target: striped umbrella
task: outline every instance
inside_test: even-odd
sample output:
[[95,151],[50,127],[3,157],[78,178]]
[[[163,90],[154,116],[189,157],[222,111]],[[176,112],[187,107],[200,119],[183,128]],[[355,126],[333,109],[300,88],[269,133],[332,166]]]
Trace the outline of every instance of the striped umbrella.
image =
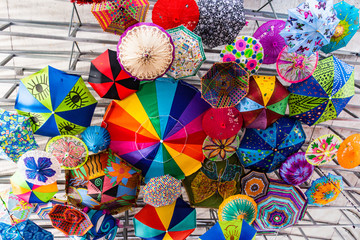
[[53,198],[48,202],[46,203],[37,203],[33,204],[34,208],[34,210],[33,212],[37,214],[40,219],[50,219],[48,215],[48,214],[51,210],[56,204],[65,205],[66,201]]

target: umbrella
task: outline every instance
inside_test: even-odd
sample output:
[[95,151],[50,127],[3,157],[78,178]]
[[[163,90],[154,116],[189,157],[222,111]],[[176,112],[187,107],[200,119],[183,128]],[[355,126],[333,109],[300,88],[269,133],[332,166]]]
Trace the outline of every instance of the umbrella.
[[171,36],[162,28],[152,23],[138,23],[128,28],[121,36],[117,48],[117,57],[122,69],[132,77],[139,80],[153,80],[165,74],[169,70],[171,65],[172,65],[175,54],[175,48]]
[[199,0],[198,3],[199,8],[200,16],[198,24],[194,30],[194,33],[200,36],[203,40],[205,45],[211,48],[226,44],[230,44],[236,37],[240,31],[245,25],[246,22],[245,19],[243,0]]
[[74,136],[67,135],[58,136],[53,138],[47,143],[46,147],[46,151],[56,157],[62,168],[67,169],[73,169],[78,168],[85,164],[87,160],[88,156],[88,149],[85,143],[80,139]]
[[143,189],[143,199],[144,203],[151,205],[155,207],[159,207],[169,205],[173,203],[181,194],[181,181],[169,175],[162,176],[156,177],[150,179]]
[[185,188],[191,205],[196,207],[219,208],[219,205],[228,197],[240,193],[240,178],[244,172],[243,168],[236,154],[223,161],[216,162],[206,159],[203,164],[202,168],[193,174],[187,177],[183,181],[183,185]]
[[117,100],[123,99],[130,95],[134,93],[139,89],[140,81],[134,79],[122,69],[117,59],[117,54],[115,51],[107,50],[106,51],[98,56],[98,57],[91,61],[90,73],[89,74],[88,82],[101,98],[119,99]]
[[53,240],[54,238],[53,234],[50,232],[40,227],[32,221],[30,220],[26,220],[26,221],[19,223],[14,226],[9,226],[9,228],[3,232],[1,236],[3,240]]
[[180,197],[175,202],[170,205],[165,206],[156,208],[150,205],[146,205],[135,215],[133,219],[134,225],[135,235],[144,239],[154,240],[159,239],[169,239],[184,240],[195,230],[196,226],[196,210],[192,208],[185,202]]
[[249,74],[238,64],[234,62],[227,62],[225,63],[215,63],[201,79],[201,89],[202,97],[211,105],[215,108],[219,108],[232,107],[239,103],[247,94],[249,90]]
[[139,22],[144,22],[146,17],[147,12],[150,6],[148,0],[114,0],[110,1],[103,1],[99,3],[94,3],[91,8],[91,11],[99,23],[101,27],[104,31],[120,35],[128,28],[133,25]]
[[253,198],[253,199],[257,199],[266,195],[268,191],[268,188],[270,183],[268,178],[266,174],[264,173],[259,172],[255,171],[251,171],[243,177],[242,177],[241,181],[242,193],[246,195]]
[[253,198],[250,197],[246,195],[237,194],[239,195],[234,195],[229,197],[225,199],[219,207],[218,214],[220,222],[221,221],[229,221],[243,219],[250,224],[252,224],[255,219],[257,215],[257,205]]
[[290,116],[292,116],[311,126],[328,120],[335,119],[354,95],[354,78],[353,67],[340,60],[333,56],[331,56],[320,61],[314,73],[310,78],[303,82],[291,85],[288,89],[290,93],[289,102],[289,108]]
[[334,134],[328,134],[319,137],[309,144],[305,154],[306,159],[310,164],[319,166],[330,162],[335,158],[339,148],[342,141],[342,139],[336,135]]
[[334,7],[337,17],[340,21],[338,25],[336,26],[335,31],[330,40],[330,43],[322,47],[321,51],[328,53],[332,52],[346,46],[359,29],[359,9],[358,9],[344,1],[342,1],[335,4]]
[[32,125],[33,132],[40,135],[49,136],[55,136],[60,134],[65,135],[75,135],[86,129],[90,124],[97,102],[91,94],[80,76],[68,74],[49,66],[21,80],[15,104],[15,108],[22,115],[30,117]]
[[308,199],[309,203],[310,204],[318,206],[322,206],[327,204],[335,200],[343,189],[343,181],[341,176],[339,176],[333,175],[329,173],[327,176],[324,176],[313,181],[310,187],[305,193]]
[[13,193],[10,188],[1,192],[0,193],[0,222],[9,224],[14,225],[17,223],[23,222],[29,218],[31,213],[33,209],[33,206],[15,195]]
[[245,98],[235,107],[241,112],[244,119],[244,127],[249,128],[265,129],[279,119],[285,115],[287,105],[289,96],[289,93],[284,86],[279,82],[275,76],[251,76],[249,82],[249,91]]
[[276,231],[280,229],[294,225],[297,221],[302,219],[306,211],[307,207],[307,201],[305,196],[300,189],[294,186],[283,183],[285,182],[279,181],[271,180],[268,192],[266,196],[257,199],[256,201],[258,208],[258,215],[252,226],[259,231]]
[[52,226],[62,232],[66,235],[75,235],[82,236],[91,229],[93,225],[87,214],[71,206],[65,205],[55,205],[52,210],[48,214],[51,221]]
[[360,164],[360,134],[353,134],[347,138],[341,143],[337,153],[337,159],[340,165],[345,168],[350,169],[356,167]]
[[262,45],[257,39],[250,36],[238,36],[231,45],[226,45],[222,51],[221,50],[220,56],[223,62],[227,62],[234,61],[237,63],[246,71],[251,75],[256,73],[263,61],[264,54]]
[[215,161],[222,161],[231,157],[235,152],[236,154],[236,150],[240,143],[239,136],[235,135],[231,137],[226,139],[222,139],[222,140],[210,138],[209,136],[206,137],[203,144],[203,152],[204,156],[210,160]]
[[287,159],[285,162],[283,162],[279,170],[280,175],[283,180],[287,183],[293,185],[299,185],[303,183],[309,179],[313,172],[314,168],[314,166],[307,162],[305,157],[305,153],[301,152],[297,153],[295,153],[289,157]]
[[75,3],[75,2],[80,5],[83,4],[99,3],[104,1],[106,0],[71,0],[71,2]]
[[108,108],[104,117],[102,125],[110,132],[111,140],[110,148],[122,157],[122,158],[141,170],[146,182],[151,178],[168,174],[178,179],[182,179],[186,176],[191,174],[201,167],[201,163],[204,159],[202,152],[202,145],[206,136],[202,128],[201,121],[204,113],[210,106],[202,99],[199,91],[194,87],[182,81],[177,81],[170,79],[161,78],[154,81],[143,84],[140,91],[133,95],[121,101],[113,101]]
[[279,168],[282,162],[284,162],[289,155],[298,151],[305,141],[306,136],[300,122],[291,118],[284,117],[281,118],[265,130],[247,129],[238,149],[237,152],[244,167],[263,172],[271,172]]
[[65,205],[66,203],[66,201],[57,199],[56,198],[52,198],[49,202],[45,203],[37,203],[31,204],[35,207],[34,208],[33,212],[37,214],[40,219],[49,219],[49,218],[48,214],[51,210],[56,204]]
[[300,4],[297,8],[289,9],[288,12],[288,18],[285,29],[280,32],[280,35],[285,39],[286,43],[289,47],[289,52],[294,52],[308,56],[319,50],[323,46],[329,43],[331,38],[334,33],[336,25],[341,21],[336,16],[336,12],[333,7],[333,0],[326,1],[320,0],[306,0],[306,2]]
[[313,54],[309,56],[305,56],[305,55],[294,52],[290,53],[289,49],[286,45],[280,52],[276,62],[276,69],[279,76],[286,82],[295,83],[303,81],[311,77],[315,70],[318,62],[318,53]]
[[179,0],[175,1],[169,0],[157,0],[152,11],[152,22],[164,28],[165,29],[169,29],[177,27],[182,25],[184,26],[192,32],[198,23],[199,19],[199,9],[197,4],[195,0]]
[[20,115],[14,112],[10,112],[2,109],[0,109],[0,158],[11,160],[17,162],[20,156],[26,152],[30,150],[36,149],[38,146],[33,135],[29,118]]
[[279,20],[271,20],[263,24],[257,29],[253,35],[254,38],[259,40],[259,41],[263,48],[264,52],[263,64],[271,64],[275,63],[278,56],[283,47],[286,45],[285,41],[281,35],[279,34],[284,28],[286,24],[285,21]]
[[105,210],[101,211],[99,210],[95,210],[87,209],[83,211],[85,211],[90,219],[93,226],[84,236],[85,239],[91,239],[95,240],[99,239],[114,240],[116,236],[118,229],[118,220],[116,219],[110,214]]
[[99,126],[89,126],[85,131],[81,133],[81,137],[83,141],[86,145],[89,151],[91,151],[95,153],[97,153],[104,150],[108,148],[110,144],[110,135],[108,131],[106,129]]
[[201,38],[183,26],[178,27],[174,28],[167,31],[170,35],[173,41],[175,48],[175,57],[173,62],[169,70],[166,74],[175,79],[179,79],[188,77],[196,75],[202,64],[205,62],[206,58],[205,53],[203,47]]
[[227,240],[231,239],[236,240],[255,240],[257,231],[245,221],[243,220],[234,220],[232,221],[219,221],[204,234],[199,237],[199,239],[204,240]]

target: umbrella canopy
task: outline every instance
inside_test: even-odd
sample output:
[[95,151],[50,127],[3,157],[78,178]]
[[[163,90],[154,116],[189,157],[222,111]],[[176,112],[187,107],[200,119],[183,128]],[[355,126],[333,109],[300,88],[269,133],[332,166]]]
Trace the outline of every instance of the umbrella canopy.
[[162,78],[142,85],[140,91],[133,95],[121,101],[113,101],[108,108],[104,117],[102,125],[110,132],[111,138],[110,148],[114,150],[121,157],[141,170],[146,182],[152,177],[161,176],[167,174],[179,179],[191,174],[201,167],[201,163],[204,159],[202,152],[202,145],[206,136],[201,125],[203,114],[210,106],[202,99],[200,93],[197,89],[181,80],[166,79]]
[[242,193],[254,199],[256,199],[264,196],[267,194],[269,185],[270,183],[268,178],[266,174],[264,173],[259,172],[255,171],[251,171],[243,177],[242,177],[241,181]]
[[319,137],[309,144],[305,155],[306,159],[310,164],[319,166],[330,162],[335,158],[339,148],[342,141],[342,139],[336,135],[334,134],[328,134]]
[[285,21],[279,20],[271,20],[261,25],[261,26],[257,29],[253,35],[254,38],[258,39],[263,48],[264,51],[263,64],[271,64],[275,63],[278,56],[280,52],[286,44],[284,39],[279,33],[284,29],[286,24]]
[[279,170],[280,175],[283,180],[287,183],[293,185],[299,185],[303,183],[309,179],[313,172],[314,168],[314,166],[307,162],[305,157],[305,153],[301,152],[294,154],[287,158],[288,159],[284,162],[283,162]]
[[234,62],[227,62],[225,63],[215,63],[201,79],[201,90],[202,96],[212,107],[217,108],[223,108],[232,107],[239,103],[247,94],[249,90],[249,74],[238,64]]
[[198,23],[199,19],[199,9],[197,4],[195,0],[179,0],[175,1],[169,0],[157,0],[152,11],[152,22],[164,28],[165,29],[169,29],[177,27],[181,25],[185,26],[185,27],[191,31],[193,31]]
[[31,204],[34,206],[34,210],[33,212],[37,214],[40,219],[50,219],[48,215],[48,214],[51,210],[56,204],[65,205],[66,203],[66,201],[57,199],[56,198],[52,198],[49,202],[45,203],[37,203]]
[[306,2],[300,4],[297,8],[289,9],[288,12],[288,18],[285,29],[280,32],[280,35],[285,39],[286,43],[289,47],[289,52],[294,52],[308,56],[319,50],[323,46],[328,44],[340,20],[336,16],[336,12],[333,6],[333,0],[326,1],[320,0],[306,0]]
[[54,238],[53,234],[50,232],[40,227],[32,221],[30,220],[26,220],[26,221],[19,223],[14,226],[10,226],[0,235],[2,240],[53,240]]
[[146,205],[135,215],[133,219],[135,232],[135,235],[144,239],[154,240],[159,239],[169,239],[184,240],[195,230],[196,226],[196,210],[192,208],[185,202],[179,197],[175,202],[170,205],[165,206],[156,208],[150,205]]
[[234,61],[239,64],[242,68],[250,74],[255,74],[258,70],[263,61],[264,54],[262,45],[258,40],[250,36],[238,36],[231,45],[226,45],[222,51],[221,50],[220,56],[223,62],[230,62]]
[[322,206],[327,204],[335,200],[343,189],[343,184],[342,177],[340,176],[333,175],[329,173],[327,176],[322,176],[324,177],[319,178],[312,182],[311,186],[305,193],[308,199],[309,203],[310,204],[318,206]]
[[203,153],[206,158],[213,161],[222,161],[229,158],[230,157],[234,154],[235,154],[238,146],[239,146],[240,142],[238,135],[235,135],[231,137],[226,139],[214,139],[207,136],[203,144]]
[[103,53],[98,56],[98,57],[91,61],[90,73],[89,74],[88,82],[101,98],[105,98],[116,99],[121,100],[134,93],[139,89],[140,81],[134,79],[122,69],[117,59],[117,53],[108,49]]
[[219,208],[219,205],[228,197],[240,193],[240,178],[244,172],[243,168],[236,154],[223,161],[216,162],[206,159],[203,164],[202,168],[195,173],[187,177],[183,181],[183,185],[185,188],[191,205],[196,207]]
[[249,91],[245,98],[240,101],[240,103],[235,107],[241,112],[244,119],[244,127],[249,128],[265,129],[268,127],[280,118],[284,116],[286,111],[289,95],[289,93],[285,87],[278,80],[275,76],[251,76],[249,82]]
[[90,124],[97,102],[91,94],[80,76],[68,74],[49,66],[21,80],[15,104],[15,108],[22,115],[30,117],[32,125],[33,132],[37,134],[46,136],[67,135],[65,134],[75,135],[80,133],[86,129]]
[[91,11],[99,23],[101,27],[104,31],[120,35],[128,28],[136,23],[145,21],[146,15],[150,5],[149,4],[148,0],[113,0],[111,1],[103,1],[99,3],[94,3],[91,8]]
[[342,1],[335,4],[334,7],[337,17],[340,21],[338,25],[336,26],[335,31],[330,40],[330,43],[322,47],[321,50],[326,53],[329,53],[346,46],[358,30],[359,28],[359,9],[355,8],[354,6],[349,4],[344,1]]
[[166,74],[175,79],[179,79],[188,77],[196,75],[202,64],[205,62],[206,58],[205,53],[203,47],[201,38],[183,26],[178,27],[174,28],[167,31],[170,35],[173,41],[175,48],[175,57],[173,62],[169,70]]
[[285,184],[284,182],[280,181],[271,180],[268,191],[267,195],[256,200],[258,207],[258,215],[252,226],[259,231],[276,231],[280,229],[294,225],[297,221],[302,219],[306,211],[307,207],[307,201],[305,196],[300,189],[294,186]]
[[97,153],[100,151],[106,150],[109,147],[110,143],[110,135],[108,131],[104,128],[99,126],[89,126],[82,134],[81,132],[81,137],[83,141],[86,145],[89,151],[92,151],[93,153]]
[[84,210],[90,219],[93,226],[82,238],[95,240],[99,239],[114,240],[116,236],[118,229],[118,220],[116,219],[110,214],[105,210],[101,211],[99,210],[95,210],[88,209]]
[[171,65],[172,65],[175,54],[175,47],[171,37],[164,29],[153,23],[138,23],[128,28],[121,36],[117,48],[117,57],[122,69],[132,77],[139,80],[153,80],[165,74],[169,70]]
[[[0,222],[9,224],[14,225],[17,223],[23,222],[29,218],[31,213],[33,210],[33,206],[15,195],[13,193],[11,189],[7,189],[1,192],[0,193]],[[9,214],[9,212],[11,214],[11,218]]]
[[10,112],[2,109],[0,109],[0,158],[11,160],[17,162],[20,156],[26,152],[32,150],[38,148],[38,146],[36,142],[32,132],[30,119],[14,112]]
[[351,66],[333,56],[331,56],[320,61],[312,76],[305,81],[300,83],[292,84],[288,89],[290,93],[289,102],[289,110],[290,116],[292,116],[311,126],[328,120],[335,119],[354,95],[354,67]]
[[203,40],[204,44],[211,48],[226,44],[229,44],[234,41],[234,40],[240,31],[245,25],[246,22],[245,19],[243,0],[199,0],[198,3],[199,8],[200,16],[198,24],[193,32],[200,36]]
[[337,153],[337,159],[340,165],[345,168],[350,169],[356,167],[360,164],[360,134],[353,134],[347,138],[341,143]]
[[284,117],[281,118],[265,130],[247,129],[238,149],[237,152],[244,167],[263,172],[271,172],[279,168],[282,162],[284,162],[289,155],[298,151],[305,141],[306,136],[300,122],[291,118]]

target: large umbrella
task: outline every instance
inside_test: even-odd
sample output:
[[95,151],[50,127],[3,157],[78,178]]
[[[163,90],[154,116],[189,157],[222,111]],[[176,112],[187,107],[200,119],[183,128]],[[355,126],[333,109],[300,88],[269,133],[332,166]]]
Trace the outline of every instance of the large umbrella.
[[297,8],[288,9],[288,18],[285,29],[281,31],[280,35],[283,36],[289,48],[289,52],[294,52],[308,56],[319,50],[323,46],[329,43],[331,38],[334,33],[336,25],[341,21],[336,16],[336,12],[333,7],[333,0],[326,1],[320,0],[306,0],[306,2],[300,4]]
[[113,101],[108,108],[104,117],[102,125],[110,132],[111,140],[110,148],[116,152],[121,157],[141,170],[146,181],[153,177],[168,174],[180,179],[193,173],[201,167],[201,163],[204,159],[202,152],[202,145],[206,136],[201,125],[203,114],[210,106],[201,98],[201,94],[197,89],[181,80],[166,79],[162,78],[142,85],[141,90],[135,94],[121,101]]
[[334,134],[328,134],[319,137],[309,144],[305,154],[306,159],[310,164],[315,165],[322,165],[330,162],[335,158],[339,148],[342,141],[342,139],[338,136]]
[[279,82],[275,76],[251,76],[249,82],[249,91],[245,98],[240,101],[240,103],[235,107],[241,112],[244,119],[244,127],[249,128],[265,129],[268,127],[280,118],[284,116],[286,111],[289,95],[289,93],[285,87]]
[[341,143],[337,153],[337,159],[340,165],[345,168],[350,169],[356,167],[360,164],[360,134],[353,134],[348,137]]
[[0,193],[0,222],[1,222],[13,225],[24,221],[28,219],[33,209],[33,206],[15,195],[13,193],[10,188],[1,192]]
[[32,128],[34,133],[46,136],[66,135],[65,134],[75,135],[86,129],[90,124],[97,102],[91,94],[80,76],[68,74],[49,66],[21,80],[18,93],[15,104],[15,107],[21,115],[29,116],[32,121]]
[[354,78],[353,67],[333,56],[331,56],[320,61],[314,73],[310,78],[303,82],[292,84],[288,89],[290,93],[289,102],[289,108],[290,116],[292,116],[311,126],[328,120],[335,119],[354,95]]
[[307,162],[307,161],[305,157],[305,153],[301,152],[297,152],[299,153],[295,153],[286,159],[282,164],[279,170],[280,175],[283,180],[287,183],[293,185],[299,185],[303,183],[307,180],[309,179],[313,172],[314,168],[314,166]]
[[133,218],[135,233],[136,237],[140,237],[143,239],[154,240],[169,239],[184,240],[195,230],[196,226],[196,210],[192,208],[185,202],[179,197],[176,202],[166,206],[156,208],[150,205],[146,205]]
[[265,130],[247,129],[238,149],[237,152],[244,167],[263,172],[272,172],[280,167],[281,163],[285,161],[287,157],[293,153],[298,151],[305,141],[306,136],[300,122],[291,118],[285,117],[281,118]]
[[50,232],[40,227],[32,221],[30,220],[26,220],[26,221],[19,223],[14,226],[10,226],[1,234],[0,235],[1,239],[6,240],[53,240],[54,238],[53,234]]
[[81,137],[83,141],[86,145],[89,151],[92,151],[93,153],[97,153],[100,151],[106,150],[109,146],[111,141],[109,132],[104,128],[99,126],[89,126],[85,131],[81,133]]
[[241,178],[241,183],[242,193],[246,195],[255,199],[265,196],[267,194],[269,185],[270,183],[268,178],[266,174],[264,173],[259,172],[255,171],[252,171],[247,174]]

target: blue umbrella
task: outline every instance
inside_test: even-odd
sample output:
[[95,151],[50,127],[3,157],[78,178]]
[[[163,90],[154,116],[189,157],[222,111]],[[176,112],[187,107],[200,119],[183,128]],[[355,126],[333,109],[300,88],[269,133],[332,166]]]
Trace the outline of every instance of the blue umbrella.
[[0,229],[2,240],[53,240],[54,238],[53,234],[50,232],[43,229],[30,220],[26,220],[26,221],[19,223],[14,226],[10,226],[10,224],[2,233]]
[[218,222],[204,234],[203,235],[199,237],[199,239],[204,240],[225,240],[229,239],[238,240],[255,240],[257,231],[245,221],[243,220],[233,220],[231,221],[220,221]]

